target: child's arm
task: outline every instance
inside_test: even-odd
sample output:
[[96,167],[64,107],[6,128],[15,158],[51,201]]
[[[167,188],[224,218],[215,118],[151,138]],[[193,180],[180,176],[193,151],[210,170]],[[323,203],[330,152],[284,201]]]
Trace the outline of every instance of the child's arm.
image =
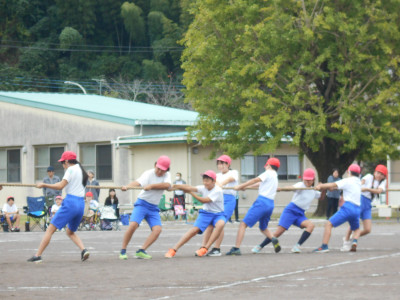
[[134,181],[125,186],[122,186],[121,190],[123,191],[127,191],[129,189],[127,188],[134,187],[140,187],[141,185],[138,181]]
[[213,201],[210,198],[206,197],[202,197],[198,196],[195,192],[190,192],[190,196],[191,194],[194,198],[203,203],[208,203]]
[[336,183],[334,182],[332,183],[320,183],[314,188],[317,190],[327,189],[334,190],[338,189],[338,187]]
[[235,180],[235,178],[231,176],[220,182],[217,182],[217,185],[221,187],[222,187],[231,182],[234,182]]
[[181,190],[185,192],[185,193],[196,192],[198,191],[196,187],[186,184],[174,184],[171,189],[172,190]]
[[261,182],[261,179],[259,177],[255,177],[257,178],[254,178],[242,184],[238,185],[234,187],[234,190],[238,191],[241,190],[245,190],[246,188],[254,185]]
[[379,188],[374,189],[370,188],[362,188],[362,192],[369,192],[375,194],[379,194],[383,193],[383,189],[378,187]]
[[163,183],[150,184],[144,187],[145,192],[146,191],[153,190],[166,190],[170,189],[171,185],[171,184],[167,182],[163,182]]
[[68,181],[64,179],[63,180],[54,184],[40,183],[36,184],[36,187],[40,189],[43,188],[49,188],[57,190],[62,190],[68,183]]

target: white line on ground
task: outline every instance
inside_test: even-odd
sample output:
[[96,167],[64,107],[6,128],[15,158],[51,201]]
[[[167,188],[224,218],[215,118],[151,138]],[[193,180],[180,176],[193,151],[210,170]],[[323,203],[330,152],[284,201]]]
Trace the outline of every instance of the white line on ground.
[[[304,273],[326,269],[350,264],[361,263],[369,261],[400,256],[400,252],[391,254],[378,256],[363,259],[349,260],[337,263],[309,268],[290,272],[272,275],[264,277],[256,278],[248,280],[234,282],[227,284],[201,289],[195,292],[200,293],[207,292],[219,289],[229,288],[235,286],[248,284],[256,282],[264,281],[270,279],[284,277]],[[167,296],[159,298],[155,298],[151,300],[169,299],[178,296],[182,295],[174,295],[172,296]]]

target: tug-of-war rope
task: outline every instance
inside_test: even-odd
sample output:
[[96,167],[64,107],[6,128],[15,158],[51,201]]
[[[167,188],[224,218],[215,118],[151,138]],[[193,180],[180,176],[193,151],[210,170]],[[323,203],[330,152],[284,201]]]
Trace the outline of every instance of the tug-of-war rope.
[[[281,187],[276,190],[279,192],[286,192],[300,190],[315,190],[315,188],[314,187],[304,188],[298,188],[292,187],[288,186],[290,187]],[[16,187],[37,187],[37,185],[35,184],[12,183],[11,183],[0,183],[0,186],[7,187],[5,186]],[[87,185],[86,188],[97,189],[116,189],[122,190],[122,186],[95,186]],[[126,186],[127,190],[140,190],[144,188],[142,187],[127,187]],[[246,188],[243,190],[258,190],[258,187],[248,187],[250,188]],[[400,189],[387,189],[387,191],[400,191]],[[232,187],[223,187],[223,189],[228,189],[232,190],[234,188]],[[173,190],[175,189],[170,189]]]

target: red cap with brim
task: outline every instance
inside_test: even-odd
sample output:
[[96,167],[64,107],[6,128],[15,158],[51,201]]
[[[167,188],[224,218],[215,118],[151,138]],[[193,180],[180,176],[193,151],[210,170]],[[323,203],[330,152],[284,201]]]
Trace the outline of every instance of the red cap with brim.
[[86,197],[93,197],[93,193],[91,192],[87,192],[86,195]]
[[280,167],[280,163],[279,159],[278,159],[274,157],[273,158],[269,158],[266,163],[264,167],[268,165],[268,164],[272,166],[276,166],[278,168]]
[[74,152],[70,151],[65,151],[62,155],[60,159],[59,158],[58,162],[62,162],[66,160],[76,160],[77,156]]
[[211,170],[208,170],[200,175],[204,176],[205,175],[211,178],[215,181],[216,179],[216,174],[215,172]]
[[348,170],[351,172],[357,173],[359,174],[361,173],[361,169],[359,165],[355,164],[353,164],[349,166]]
[[307,169],[303,172],[303,180],[314,180],[315,178],[315,171],[313,169],[309,168]]
[[160,156],[157,161],[156,163],[156,167],[164,171],[167,171],[169,169],[170,165],[170,158],[167,156]]
[[382,173],[386,178],[388,174],[388,170],[386,166],[379,164],[381,165],[377,165],[375,169],[375,171]]
[[226,162],[229,166],[231,163],[232,159],[227,155],[224,155],[220,156],[218,159],[217,157],[217,161],[219,161]]

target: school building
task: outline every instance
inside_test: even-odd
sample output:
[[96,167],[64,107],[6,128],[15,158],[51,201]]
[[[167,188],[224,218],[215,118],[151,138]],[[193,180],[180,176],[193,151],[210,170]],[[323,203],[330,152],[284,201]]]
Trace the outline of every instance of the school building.
[[[63,152],[68,150],[75,151],[78,155],[78,159],[87,170],[94,170],[97,180],[104,186],[122,186],[138,178],[144,171],[153,167],[155,162],[160,155],[168,155],[171,159],[171,176],[174,181],[176,171],[182,173],[184,180],[193,185],[201,184],[201,173],[208,169],[216,170],[215,159],[209,159],[212,147],[204,147],[195,140],[188,141],[186,128],[195,124],[198,115],[196,112],[95,95],[21,92],[0,92],[0,115],[1,119],[0,144],[0,182],[34,184],[42,181],[47,174],[46,170],[49,165],[55,166],[56,175],[62,178],[64,169],[57,161]],[[304,169],[313,165],[305,158],[300,160],[297,149],[286,142],[273,153],[266,153],[260,156],[255,156],[250,153],[241,158],[233,161],[232,168],[238,170],[242,181],[255,177],[263,171],[266,160],[272,155],[280,159],[281,167],[278,173],[281,186],[289,186],[299,181],[299,177]],[[25,206],[27,196],[41,196],[43,191],[30,187],[5,187],[0,193],[0,203],[4,203],[9,195],[15,196],[17,207]],[[244,213],[256,198],[257,191],[240,192],[240,212]],[[389,162],[391,188],[400,186],[400,162]],[[138,191],[116,192],[121,204],[130,204],[135,201]],[[276,206],[282,208],[291,200],[292,192],[280,192],[276,200]],[[101,190],[99,200],[102,205],[108,194],[108,190]],[[172,198],[172,192],[166,192],[166,198]]]

